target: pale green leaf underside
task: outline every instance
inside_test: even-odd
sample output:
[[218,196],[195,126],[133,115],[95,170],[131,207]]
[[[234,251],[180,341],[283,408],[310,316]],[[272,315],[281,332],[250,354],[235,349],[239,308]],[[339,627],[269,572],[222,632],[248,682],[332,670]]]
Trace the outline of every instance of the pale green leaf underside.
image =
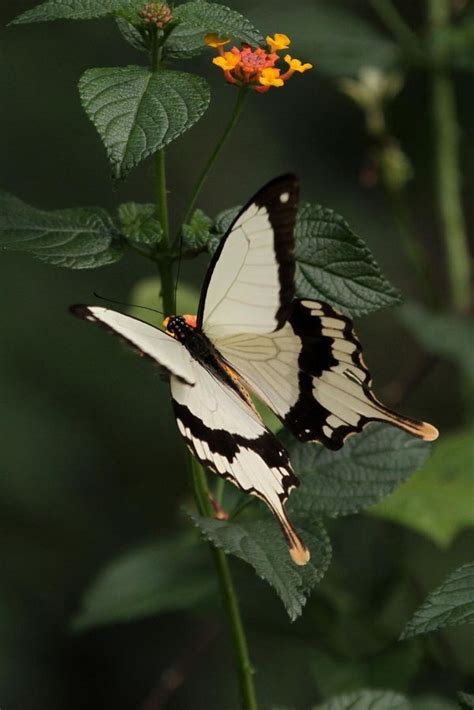
[[192,519],[208,539],[226,552],[234,555],[251,565],[258,575],[273,587],[283,602],[291,621],[300,615],[312,588],[323,576],[328,566],[331,555],[331,547],[325,529],[317,519],[302,515],[293,518],[294,523],[311,552],[311,560],[306,566],[300,567],[294,564],[290,557],[280,529],[275,520],[266,511],[256,519],[246,518],[224,522],[192,515]]
[[401,636],[402,639],[410,638],[416,635],[430,632],[450,626],[456,626],[474,623],[474,563],[469,563],[458,569],[448,576],[441,585],[432,592],[407,624]]
[[377,690],[361,690],[355,692],[334,697],[319,705],[314,707],[313,710],[410,710],[410,703],[405,697],[397,693],[391,691]]
[[302,204],[299,210],[295,232],[297,269],[296,274],[296,285],[298,296],[319,299],[334,306],[344,313],[354,316],[362,315],[383,307],[401,303],[398,291],[386,280],[368,248],[362,240],[352,232],[345,220],[331,210],[318,205]]
[[17,198],[6,193],[0,193],[0,249],[28,253],[37,258],[52,265],[76,269],[100,267],[115,262],[122,256],[123,248],[118,232],[106,211],[99,208],[80,208],[52,211],[42,211],[28,205]]
[[97,129],[104,143],[116,177],[123,177],[134,167],[148,156],[163,148],[193,126],[201,117],[209,105],[210,93],[208,85],[202,78],[186,73],[168,70],[153,72],[139,66],[90,69],[84,73],[79,83],[79,89],[84,109]]
[[290,510],[304,510],[317,516],[337,516],[350,514],[369,507],[386,496],[421,466],[429,455],[430,445],[392,426],[380,423],[373,423],[356,436],[350,437],[340,451],[331,451],[317,444],[302,444],[285,432],[280,437],[289,452],[294,469],[301,481],[301,486],[290,495]]
[[137,10],[145,4],[145,0],[48,0],[39,5],[21,14],[12,21],[12,24],[22,24],[36,22],[50,21],[63,19],[76,20],[92,19],[116,15],[131,10]]
[[215,586],[205,564],[205,559],[198,548],[185,539],[172,540],[165,540],[135,549],[117,558],[104,568],[85,593],[80,610],[73,622],[74,628],[80,630],[95,626],[127,621],[172,610],[190,608],[210,594]]
[[474,459],[474,440],[472,430],[443,436],[434,446],[433,455],[427,463],[408,481],[383,502],[379,504],[371,511],[377,515],[414,529],[428,537],[441,546],[448,546],[456,535],[467,526],[474,526],[474,478],[472,474],[472,463]]

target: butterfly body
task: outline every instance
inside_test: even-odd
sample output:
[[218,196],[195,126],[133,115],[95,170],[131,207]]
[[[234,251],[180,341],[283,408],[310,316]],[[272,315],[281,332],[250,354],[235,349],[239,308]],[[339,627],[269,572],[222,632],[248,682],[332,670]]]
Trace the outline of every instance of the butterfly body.
[[340,448],[348,436],[360,431],[372,421],[385,421],[426,440],[433,440],[439,435],[434,426],[393,413],[377,400],[371,390],[371,379],[362,357],[361,347],[350,320],[323,302],[295,298],[294,228],[298,196],[298,183],[293,175],[285,175],[272,181],[256,194],[239,213],[220,242],[207,271],[196,316],[171,316],[164,321],[165,332],[124,314],[97,306],[74,306],[73,313],[86,320],[96,322],[127,341],[169,372],[172,400],[178,428],[191,452],[210,470],[230,481],[242,490],[263,500],[275,516],[284,534],[292,560],[301,566],[308,562],[311,555],[288,518],[284,505],[291,491],[299,484],[287,452],[275,435],[266,428],[251,399],[250,392],[258,397],[275,413],[294,436],[305,442],[319,442],[332,449]]

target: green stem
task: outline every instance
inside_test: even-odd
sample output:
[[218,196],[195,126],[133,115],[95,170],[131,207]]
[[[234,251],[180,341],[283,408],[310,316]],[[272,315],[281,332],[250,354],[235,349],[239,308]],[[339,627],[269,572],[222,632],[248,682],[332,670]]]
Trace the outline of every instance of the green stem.
[[392,33],[399,43],[412,58],[421,59],[423,55],[416,33],[408,25],[390,0],[371,0],[371,5],[383,23]]
[[[234,587],[227,558],[223,551],[211,545],[211,551],[219,579],[222,595],[228,618],[238,664],[241,698],[243,710],[257,710],[257,702],[253,679],[253,669],[250,659],[247,641],[243,625],[238,601]],[[204,470],[196,459],[192,456],[191,461],[195,497],[198,510],[201,515],[207,517],[213,517],[214,513],[209,498],[209,490]]]
[[181,224],[185,224],[189,222],[201,190],[211,170],[226,142],[232,130],[235,126],[240,118],[248,91],[247,89],[241,88],[238,93],[235,105],[229,120],[220,138],[216,144],[204,168],[195,185],[188,204]]
[[434,122],[434,132],[436,159],[436,184],[438,203],[443,229],[452,306],[456,311],[463,312],[468,308],[470,293],[470,258],[461,195],[461,174],[459,160],[459,131],[456,113],[456,100],[453,82],[446,65],[444,31],[449,27],[450,9],[448,0],[429,0],[433,58],[432,81],[432,107]]

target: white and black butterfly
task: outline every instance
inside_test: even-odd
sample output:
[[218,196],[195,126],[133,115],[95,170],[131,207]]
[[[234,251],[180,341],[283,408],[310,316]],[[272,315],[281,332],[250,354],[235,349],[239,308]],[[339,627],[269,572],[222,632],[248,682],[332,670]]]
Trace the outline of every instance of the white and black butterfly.
[[295,562],[301,566],[309,560],[309,552],[287,517],[284,506],[290,492],[298,483],[285,448],[265,426],[254,406],[249,391],[258,396],[299,440],[306,442],[318,441],[332,449],[340,448],[347,437],[373,421],[389,422],[425,440],[434,440],[439,433],[433,426],[398,415],[385,408],[371,393],[369,374],[350,320],[323,302],[294,298],[294,227],[298,196],[298,184],[295,176],[285,175],[270,182],[241,210],[222,239],[208,269],[202,290],[197,316],[171,316],[164,321],[165,332],[137,319],[103,307],[78,305],[71,308],[77,316],[100,324],[123,338],[170,373],[171,394],[178,427],[194,455],[207,467],[245,491],[262,499],[278,519]]

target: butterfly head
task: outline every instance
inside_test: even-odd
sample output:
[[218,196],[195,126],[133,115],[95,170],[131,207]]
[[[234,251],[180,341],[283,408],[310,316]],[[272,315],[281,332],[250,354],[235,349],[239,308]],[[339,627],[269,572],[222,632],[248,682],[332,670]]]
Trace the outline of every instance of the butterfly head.
[[188,315],[180,315],[178,316],[168,316],[163,322],[163,326],[166,330],[167,333],[179,340],[184,340],[189,334],[191,329],[196,328],[196,316]]

